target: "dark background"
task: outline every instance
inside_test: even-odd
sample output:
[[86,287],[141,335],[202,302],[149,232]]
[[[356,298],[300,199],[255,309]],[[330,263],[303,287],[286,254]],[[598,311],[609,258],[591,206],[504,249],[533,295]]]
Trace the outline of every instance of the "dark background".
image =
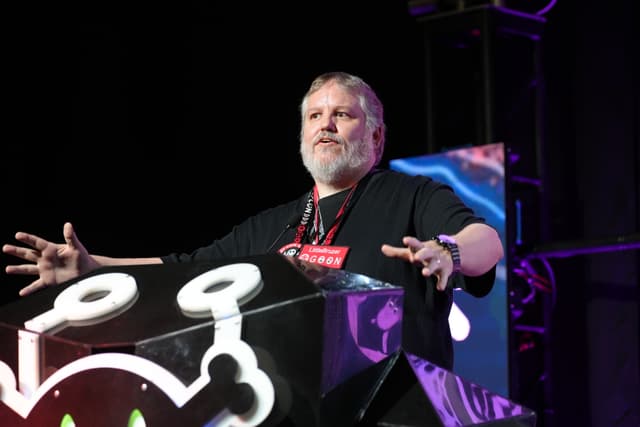
[[[425,116],[426,102],[423,30],[403,2],[331,1],[293,4],[227,5],[201,1],[163,8],[156,5],[75,9],[71,19],[58,19],[59,10],[44,24],[26,21],[11,27],[4,63],[6,91],[4,137],[0,149],[2,181],[2,242],[11,242],[19,229],[61,242],[63,221],[72,221],[81,240],[93,253],[117,256],[155,256],[174,251],[188,251],[226,233],[237,222],[258,211],[301,195],[312,186],[298,155],[299,102],[312,78],[323,71],[344,70],[360,75],[377,90],[386,107],[387,149],[384,161],[457,145],[460,141],[440,141],[436,147],[427,145]],[[547,14],[542,44],[544,84],[543,121],[544,211],[540,217],[542,233],[532,246],[567,242],[572,246],[636,235],[640,229],[640,121],[637,6],[632,0],[610,3],[559,1]],[[639,418],[638,306],[640,299],[637,249],[550,260],[557,284],[554,306],[547,308],[550,326],[539,383],[517,391],[513,397],[539,411],[540,425],[637,426]],[[30,278],[4,275],[0,277],[2,302],[9,303]],[[513,3],[513,7],[535,11],[547,3]],[[460,105],[471,101],[456,93]],[[2,254],[2,265],[15,262]]]

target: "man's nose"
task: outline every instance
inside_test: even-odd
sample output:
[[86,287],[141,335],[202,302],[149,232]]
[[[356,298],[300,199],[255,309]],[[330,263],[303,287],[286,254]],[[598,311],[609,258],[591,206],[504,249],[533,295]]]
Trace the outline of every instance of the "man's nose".
[[322,128],[322,130],[327,130],[334,131],[337,129],[335,123],[334,118],[331,116],[325,116],[327,117],[323,117],[321,124]]

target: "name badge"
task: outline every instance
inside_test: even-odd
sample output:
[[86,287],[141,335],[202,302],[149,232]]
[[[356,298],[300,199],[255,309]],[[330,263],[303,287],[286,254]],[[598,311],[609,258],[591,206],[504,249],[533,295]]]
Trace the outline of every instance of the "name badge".
[[340,269],[345,261],[348,252],[350,248],[342,246],[327,246],[304,244],[301,249],[298,257],[299,259],[331,268]]

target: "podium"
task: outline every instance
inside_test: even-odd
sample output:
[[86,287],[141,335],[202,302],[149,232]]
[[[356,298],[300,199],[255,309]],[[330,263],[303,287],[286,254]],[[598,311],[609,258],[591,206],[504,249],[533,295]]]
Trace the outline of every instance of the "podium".
[[45,289],[0,308],[0,426],[62,425],[89,426],[356,426],[470,426],[535,426],[536,413],[403,350],[401,339],[404,289],[362,275],[271,254],[216,262],[106,267],[56,287]]

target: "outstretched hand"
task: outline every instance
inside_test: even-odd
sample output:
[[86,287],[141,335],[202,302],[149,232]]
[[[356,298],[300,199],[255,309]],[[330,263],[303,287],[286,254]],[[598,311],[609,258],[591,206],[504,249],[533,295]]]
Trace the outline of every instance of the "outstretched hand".
[[386,244],[382,245],[381,250],[384,255],[389,257],[402,259],[415,265],[421,267],[421,272],[423,276],[427,277],[434,274],[437,278],[436,288],[441,291],[445,290],[447,286],[448,280],[453,271],[453,262],[448,251],[434,241],[421,241],[415,237],[405,236],[401,242],[407,247],[397,247]]
[[57,244],[46,240],[38,236],[23,232],[16,232],[15,239],[30,247],[24,247],[6,244],[2,248],[4,253],[17,257],[29,262],[28,264],[10,265],[6,266],[5,270],[7,274],[35,275],[39,277],[27,286],[20,290],[20,295],[24,296],[44,287],[57,285],[99,267],[97,263],[91,256],[76,236],[72,224],[67,222],[63,228],[64,243]]

